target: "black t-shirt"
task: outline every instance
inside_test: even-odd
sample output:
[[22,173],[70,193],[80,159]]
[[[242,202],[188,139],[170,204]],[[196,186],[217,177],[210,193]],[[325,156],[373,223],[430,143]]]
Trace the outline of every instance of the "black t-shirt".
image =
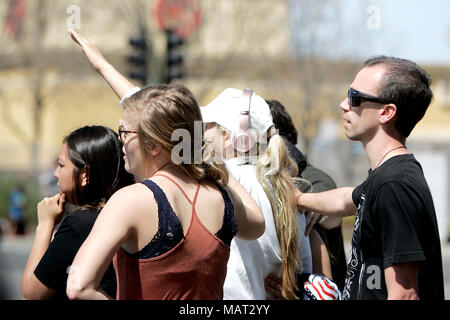
[[284,137],[282,137],[285,143],[289,153],[290,157],[297,163],[299,176],[303,171],[307,165],[307,160],[304,154],[292,143],[287,139]]
[[[56,290],[55,299],[68,299],[66,293],[66,286],[69,269],[79,249],[89,234],[93,226],[98,215],[97,212],[85,209],[81,209],[72,213],[64,219],[55,235],[53,240],[33,273],[46,286]],[[114,298],[116,297],[116,278],[112,262],[108,268],[100,284],[100,288],[104,290],[109,295]]]
[[315,167],[308,163],[301,174],[301,178],[302,177],[310,182],[313,186],[311,192],[316,193],[326,191],[337,188],[335,183],[328,174],[321,170]]
[[444,299],[442,259],[438,229],[432,197],[421,167],[412,154],[394,156],[374,170],[369,170],[368,178],[360,185],[354,189],[352,196],[354,202],[358,208],[353,232],[351,256],[347,266],[347,273],[343,295],[343,299],[387,299],[387,291],[384,274],[384,269],[399,263],[416,263],[420,266],[418,280],[419,299],[430,300]]

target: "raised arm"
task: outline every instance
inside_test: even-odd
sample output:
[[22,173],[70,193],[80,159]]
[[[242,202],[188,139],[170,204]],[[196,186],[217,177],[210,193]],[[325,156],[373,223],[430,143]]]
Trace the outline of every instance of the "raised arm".
[[252,197],[239,183],[230,172],[229,177],[229,181],[227,187],[230,192],[229,193],[235,209],[235,214],[238,227],[237,237],[246,240],[254,240],[261,236],[265,231],[265,224],[264,215],[254,199]]
[[87,40],[72,29],[68,31],[72,38],[81,48],[83,52],[86,56],[94,69],[95,70],[102,75],[105,80],[115,93],[121,99],[136,86],[134,85],[114,68],[104,57],[101,53],[96,47],[96,46]]
[[328,216],[344,217],[354,215],[357,209],[352,198],[353,187],[344,187],[318,193],[302,193],[297,190],[297,203],[298,207],[306,211],[311,211],[320,214]]

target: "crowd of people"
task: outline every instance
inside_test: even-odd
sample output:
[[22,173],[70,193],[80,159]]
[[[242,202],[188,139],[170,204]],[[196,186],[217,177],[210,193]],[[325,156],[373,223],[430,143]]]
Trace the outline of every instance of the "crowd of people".
[[[345,132],[348,138],[362,143],[371,166],[367,179],[360,186],[338,188],[332,178],[308,162],[306,157],[296,146],[298,133],[285,107],[279,101],[263,98],[252,90],[227,88],[208,104],[200,107],[191,91],[182,84],[165,84],[136,87],[113,67],[93,44],[71,29],[70,36],[80,47],[92,66],[105,80],[119,98],[124,113],[117,132],[102,126],[87,126],[73,131],[63,141],[55,174],[60,192],[52,197],[44,198],[37,206],[38,223],[34,243],[22,279],[23,299],[249,299],[337,300],[342,299],[444,299],[440,243],[432,197],[419,164],[406,147],[406,138],[423,116],[432,98],[429,75],[415,63],[404,59],[381,56],[367,60],[351,84],[346,97],[339,105],[343,112]],[[356,215],[350,257],[346,264],[342,234],[342,217]],[[375,273],[380,278],[371,283]]]

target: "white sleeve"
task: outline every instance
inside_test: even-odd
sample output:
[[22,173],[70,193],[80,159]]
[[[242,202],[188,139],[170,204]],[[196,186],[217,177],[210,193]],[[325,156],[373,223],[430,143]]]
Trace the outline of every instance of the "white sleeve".
[[296,215],[297,216],[298,230],[298,244],[299,256],[302,262],[303,266],[303,273],[313,273],[312,258],[312,253],[311,249],[309,235],[307,238],[304,234],[306,227],[306,219],[304,214],[298,214],[298,211]]
[[120,104],[123,108],[123,102],[128,98],[137,92],[141,90],[141,88],[139,87],[134,87],[134,88],[129,90],[122,98],[120,102]]

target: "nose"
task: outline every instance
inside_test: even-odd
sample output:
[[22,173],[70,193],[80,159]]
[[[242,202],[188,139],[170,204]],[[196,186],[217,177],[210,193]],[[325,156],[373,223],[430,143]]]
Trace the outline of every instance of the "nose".
[[343,99],[339,105],[340,109],[344,111],[345,112],[349,111],[350,110],[350,106],[349,104],[347,96],[346,98],[345,96],[344,101]]
[[58,165],[54,172],[54,177],[58,179],[59,179],[59,167]]

